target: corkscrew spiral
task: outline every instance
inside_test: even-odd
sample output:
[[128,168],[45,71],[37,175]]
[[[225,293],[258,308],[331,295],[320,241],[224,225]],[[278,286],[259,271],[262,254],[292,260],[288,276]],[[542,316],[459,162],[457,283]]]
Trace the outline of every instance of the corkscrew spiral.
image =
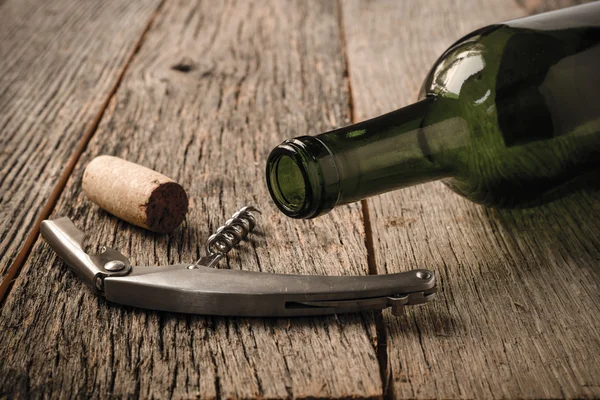
[[256,217],[251,213],[256,212],[260,213],[260,211],[254,207],[250,206],[246,206],[237,211],[224,225],[219,227],[215,233],[209,237],[206,247],[208,254],[217,254],[224,255],[230,251],[252,231],[256,225]]

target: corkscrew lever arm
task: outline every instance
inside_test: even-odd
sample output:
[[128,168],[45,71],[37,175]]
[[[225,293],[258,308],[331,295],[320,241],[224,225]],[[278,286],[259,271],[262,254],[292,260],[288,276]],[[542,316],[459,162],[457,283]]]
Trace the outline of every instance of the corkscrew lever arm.
[[83,232],[79,231],[68,218],[42,222],[41,234],[57,253],[92,289],[113,302],[136,307],[176,312],[211,315],[271,317],[278,316],[299,316],[342,313],[381,309],[391,307],[394,312],[401,310],[403,306],[427,302],[434,298],[436,283],[434,274],[426,270],[414,270],[402,273],[374,276],[316,276],[279,274],[210,268],[199,264],[184,264],[161,267],[143,267],[131,266],[127,258],[114,250],[109,249],[98,255],[88,255],[82,248]]

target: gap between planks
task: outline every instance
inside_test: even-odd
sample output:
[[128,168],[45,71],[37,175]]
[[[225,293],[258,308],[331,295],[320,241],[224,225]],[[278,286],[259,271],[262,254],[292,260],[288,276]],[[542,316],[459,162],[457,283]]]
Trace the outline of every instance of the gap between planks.
[[[376,342],[376,346],[375,350],[377,358],[382,386],[382,395],[384,399],[391,399],[393,396],[393,392],[391,376],[391,371],[389,367],[387,345],[387,331],[383,316],[383,310],[373,311],[375,319]],[[344,78],[347,84],[348,98],[348,108],[351,125],[359,122],[354,109],[353,90],[349,69],[349,62],[344,21],[342,4],[342,0],[338,0],[338,21],[341,46],[344,59]],[[365,246],[367,250],[367,262],[369,275],[377,275],[377,269],[373,237],[372,224],[369,212],[368,203],[365,199],[360,201],[361,206],[362,218],[365,235]]]
[[35,221],[33,226],[22,247],[12,264],[8,267],[5,279],[0,284],[0,309],[3,305],[5,300],[8,296],[14,282],[17,279],[23,265],[27,259],[35,242],[38,239],[41,222],[49,217],[53,210],[69,179],[79,159],[85,150],[89,142],[96,132],[102,118],[111,100],[115,95],[122,81],[125,74],[141,47],[147,34],[152,27],[166,0],[161,0],[155,10],[150,17],[143,31],[125,62],[106,98],[95,117],[77,145],[70,159],[58,180],[47,201]]

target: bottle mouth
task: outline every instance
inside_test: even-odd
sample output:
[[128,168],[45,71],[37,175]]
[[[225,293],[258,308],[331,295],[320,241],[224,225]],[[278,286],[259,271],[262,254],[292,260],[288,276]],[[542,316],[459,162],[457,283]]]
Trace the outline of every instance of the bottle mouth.
[[269,180],[275,184],[270,185],[272,195],[278,204],[282,205],[288,212],[297,213],[301,210],[306,203],[309,184],[306,177],[294,157],[286,154],[282,154],[274,159]]
[[[313,218],[329,211],[335,206],[339,197],[339,178],[335,166],[334,180],[326,178],[333,175],[326,172],[327,166],[323,162],[324,158],[332,157],[331,153],[323,143],[314,137],[305,136],[285,141],[274,149],[268,157],[266,169],[267,185],[274,202],[283,213],[292,218]],[[333,162],[328,163],[330,170]]]

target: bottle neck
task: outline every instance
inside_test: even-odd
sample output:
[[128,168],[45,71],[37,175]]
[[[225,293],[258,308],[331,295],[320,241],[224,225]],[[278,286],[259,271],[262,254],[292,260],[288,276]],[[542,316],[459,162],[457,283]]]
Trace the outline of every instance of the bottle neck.
[[337,205],[349,203],[392,190],[442,178],[450,175],[450,171],[435,160],[438,153],[446,147],[440,141],[440,129],[444,131],[445,120],[430,127],[423,127],[424,120],[433,102],[434,98],[427,98],[407,107],[373,119],[313,137],[305,136],[285,141],[271,152],[267,162],[267,183],[275,203],[286,215],[296,218],[312,218],[327,212]]

